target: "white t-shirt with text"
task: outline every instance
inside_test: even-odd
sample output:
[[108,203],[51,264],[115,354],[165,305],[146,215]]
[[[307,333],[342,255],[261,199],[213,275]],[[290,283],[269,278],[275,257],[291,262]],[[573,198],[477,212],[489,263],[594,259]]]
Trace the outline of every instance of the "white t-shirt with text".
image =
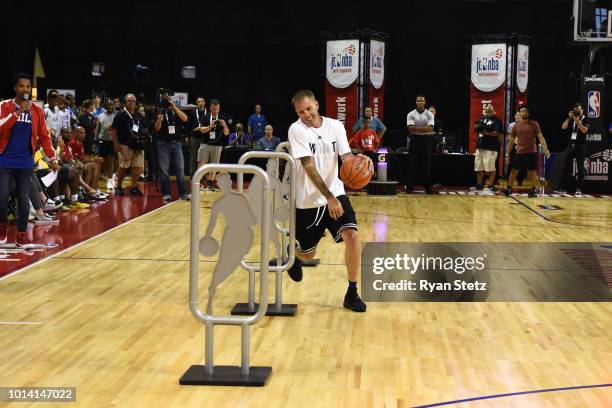
[[307,175],[299,159],[303,157],[312,156],[317,170],[325,184],[335,197],[345,194],[344,185],[338,176],[338,156],[351,152],[344,126],[339,120],[322,117],[322,126],[318,128],[309,127],[299,119],[290,126],[288,133],[288,139],[291,146],[292,155],[296,160],[297,171],[296,176],[296,207],[300,209],[321,207],[328,203],[326,199]]

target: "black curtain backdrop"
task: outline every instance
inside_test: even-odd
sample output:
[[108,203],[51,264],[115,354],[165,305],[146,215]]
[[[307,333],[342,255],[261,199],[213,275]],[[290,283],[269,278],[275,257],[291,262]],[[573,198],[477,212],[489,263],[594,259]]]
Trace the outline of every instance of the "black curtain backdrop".
[[[48,2],[26,7],[14,2],[4,5],[0,44],[2,54],[0,96],[12,96],[12,76],[19,71],[32,72],[35,46],[39,48],[47,79],[39,84],[41,94],[49,87],[76,88],[79,102],[96,90],[119,96],[131,91],[151,101],[158,86],[189,93],[191,103],[197,95],[221,99],[222,110],[237,120],[246,121],[256,103],[261,103],[278,136],[284,139],[288,125],[296,119],[289,100],[296,89],[311,88],[322,98],[321,31],[368,29],[389,33],[387,76],[385,90],[385,123],[391,129],[404,129],[406,113],[413,108],[415,95],[424,92],[430,104],[436,105],[446,130],[454,131],[463,139],[467,136],[468,104],[467,35],[515,33],[531,36],[529,90],[533,118],[539,121],[553,151],[563,147],[558,128],[578,94],[578,77],[587,47],[572,45],[571,0],[423,1],[396,0],[377,2],[366,1],[252,2],[229,0],[214,3],[191,0],[177,0],[156,4],[125,0],[120,2]],[[612,73],[612,53],[608,47],[594,64],[597,69]],[[103,78],[92,78],[90,72],[90,62],[104,62],[108,71]],[[182,80],[179,68],[184,65],[196,65],[197,79]],[[133,67],[138,64],[149,66],[152,72],[146,77],[133,76]]]

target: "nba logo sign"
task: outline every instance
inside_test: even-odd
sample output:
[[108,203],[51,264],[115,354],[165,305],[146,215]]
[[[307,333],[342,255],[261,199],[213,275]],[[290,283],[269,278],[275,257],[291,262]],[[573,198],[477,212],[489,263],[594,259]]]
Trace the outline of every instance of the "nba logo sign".
[[588,91],[588,117],[593,118],[598,118],[600,115],[600,91]]

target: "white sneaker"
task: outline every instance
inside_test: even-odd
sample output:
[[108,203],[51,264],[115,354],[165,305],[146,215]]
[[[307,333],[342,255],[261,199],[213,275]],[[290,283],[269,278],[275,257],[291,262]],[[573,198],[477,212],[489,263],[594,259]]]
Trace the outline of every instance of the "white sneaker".
[[575,195],[582,195],[581,189],[576,189]]

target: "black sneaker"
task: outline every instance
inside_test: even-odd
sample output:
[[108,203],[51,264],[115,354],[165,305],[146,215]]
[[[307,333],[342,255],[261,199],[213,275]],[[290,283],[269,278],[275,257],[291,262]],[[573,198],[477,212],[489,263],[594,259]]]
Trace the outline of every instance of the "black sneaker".
[[503,190],[503,192],[505,196],[506,197],[510,197],[511,193],[512,195],[512,190],[509,188],[507,188]]
[[130,189],[130,195],[133,196],[144,196],[144,194],[137,188],[135,187]]
[[536,198],[537,196],[537,194],[535,188],[533,188],[529,191],[528,196],[530,198]]
[[346,308],[351,310],[355,312],[366,312],[366,305],[360,298],[356,290],[352,290],[348,289],[344,299],[343,306]]
[[115,190],[115,195],[122,196],[126,195],[125,194],[124,191],[122,187],[117,187]]
[[302,264],[301,260],[297,257],[295,257],[295,260],[292,266],[288,271],[288,274],[292,280],[296,282],[300,282],[301,281],[303,276],[302,269]]

